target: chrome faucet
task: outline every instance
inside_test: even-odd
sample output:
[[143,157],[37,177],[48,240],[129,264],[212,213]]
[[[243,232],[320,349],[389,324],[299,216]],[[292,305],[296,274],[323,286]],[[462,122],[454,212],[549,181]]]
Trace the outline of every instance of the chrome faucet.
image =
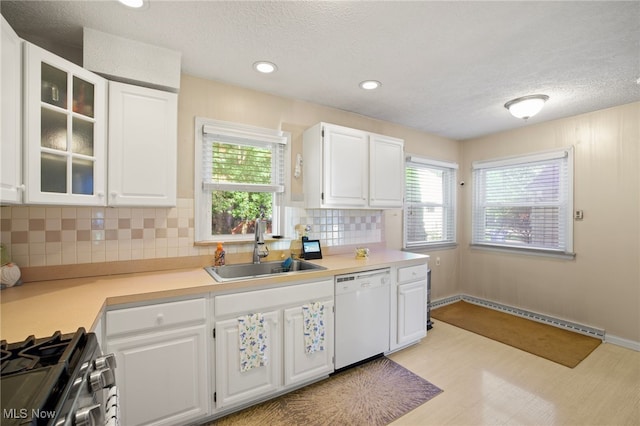
[[253,256],[253,264],[260,264],[260,259],[269,256],[269,250],[264,241],[264,235],[266,231],[266,221],[259,218],[257,218],[255,222],[255,238]]

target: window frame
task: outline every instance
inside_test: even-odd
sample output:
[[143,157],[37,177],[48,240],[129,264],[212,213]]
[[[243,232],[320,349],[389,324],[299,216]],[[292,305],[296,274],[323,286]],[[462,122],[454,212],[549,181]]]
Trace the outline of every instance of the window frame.
[[[440,249],[449,248],[457,246],[457,222],[458,218],[457,203],[457,172],[459,168],[457,163],[436,160],[414,155],[408,155],[405,159],[405,180],[403,218],[403,250],[436,249]],[[443,188],[443,204],[426,203],[431,207],[438,207],[447,208],[451,210],[449,219],[450,227],[443,223],[442,234],[448,236],[442,240],[430,242],[410,240],[408,230],[410,209],[408,193],[410,186],[406,180],[407,168],[414,168],[431,169],[445,172],[450,174],[448,178],[448,188]],[[425,203],[419,203],[421,206]]]
[[[573,220],[574,194],[574,151],[572,147],[479,161],[472,162],[472,173],[473,187],[471,215],[471,234],[470,239],[472,248],[480,248],[537,255],[543,255],[572,258],[575,256],[573,244],[574,225]],[[565,182],[560,184],[557,189],[561,195],[558,203],[560,214],[557,222],[558,226],[558,232],[564,234],[564,246],[560,245],[554,248],[514,243],[494,242],[479,238],[482,229],[477,229],[480,224],[480,213],[477,208],[486,209],[487,205],[483,200],[485,195],[483,182],[479,182],[479,176],[480,170],[484,170],[504,168],[513,168],[519,166],[529,166],[539,163],[557,161],[564,170]],[[523,207],[548,207],[550,203],[546,202],[522,204]]]
[[[265,192],[259,190],[267,188],[273,189],[272,234],[277,236],[283,228],[284,213],[283,215],[284,198],[288,173],[287,159],[290,142],[290,133],[282,131],[237,123],[200,117],[195,117],[194,180],[194,243],[228,242],[246,242],[253,241],[253,235],[211,234],[211,220],[212,216],[211,195],[214,190],[230,190],[254,192]],[[279,167],[282,174],[282,183],[271,185],[236,184],[222,183],[204,183],[204,168],[205,155],[204,150],[205,134],[219,135],[223,142],[233,143],[234,141],[261,146],[279,144],[284,146],[283,163]]]

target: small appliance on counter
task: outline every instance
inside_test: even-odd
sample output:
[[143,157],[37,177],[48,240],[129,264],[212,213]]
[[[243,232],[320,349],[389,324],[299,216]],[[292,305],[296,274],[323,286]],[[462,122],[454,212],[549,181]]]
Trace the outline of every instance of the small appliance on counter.
[[103,356],[95,333],[86,333],[85,328],[79,328],[75,333],[63,334],[58,331],[49,337],[37,338],[30,336],[21,342],[9,343],[4,340],[0,342],[0,381],[2,416],[0,423],[4,426],[25,425],[79,426],[86,425],[118,425],[118,398],[114,370],[116,357],[112,354]]

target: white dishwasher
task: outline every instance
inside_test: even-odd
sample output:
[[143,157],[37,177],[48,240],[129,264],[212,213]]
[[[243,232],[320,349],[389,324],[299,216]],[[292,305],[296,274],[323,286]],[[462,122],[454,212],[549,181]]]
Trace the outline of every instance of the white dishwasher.
[[389,268],[344,275],[335,276],[335,368],[339,369],[385,352],[389,351],[390,297],[390,271]]

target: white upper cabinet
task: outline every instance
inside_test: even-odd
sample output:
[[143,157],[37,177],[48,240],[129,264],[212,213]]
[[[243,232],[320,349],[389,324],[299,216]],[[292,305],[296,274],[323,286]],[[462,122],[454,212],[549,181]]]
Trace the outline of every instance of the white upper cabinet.
[[157,206],[168,207],[176,205],[177,170],[177,94],[116,82],[109,82],[109,137],[108,204],[112,206]]
[[1,79],[0,92],[1,96],[0,135],[1,156],[0,161],[0,202],[10,204],[18,204],[22,202],[23,191],[22,178],[22,94],[22,41],[2,16],[1,21]]
[[32,44],[25,42],[25,76],[24,81],[25,123],[24,148],[25,204],[100,205],[105,205],[106,157],[106,80],[101,77]]
[[367,134],[361,131],[333,125],[325,125],[323,129],[323,186],[324,190],[321,199],[324,206],[339,206],[366,207],[367,201],[368,182],[366,176],[368,168],[367,147]]
[[305,203],[307,208],[344,208],[348,209],[371,208],[396,208],[402,206],[402,193],[404,182],[404,144],[402,140],[326,123],[319,123],[304,132],[303,143],[303,159]]
[[385,136],[372,134],[370,138],[369,201],[370,207],[385,208],[401,208],[403,204],[404,192],[404,143],[402,140]]

